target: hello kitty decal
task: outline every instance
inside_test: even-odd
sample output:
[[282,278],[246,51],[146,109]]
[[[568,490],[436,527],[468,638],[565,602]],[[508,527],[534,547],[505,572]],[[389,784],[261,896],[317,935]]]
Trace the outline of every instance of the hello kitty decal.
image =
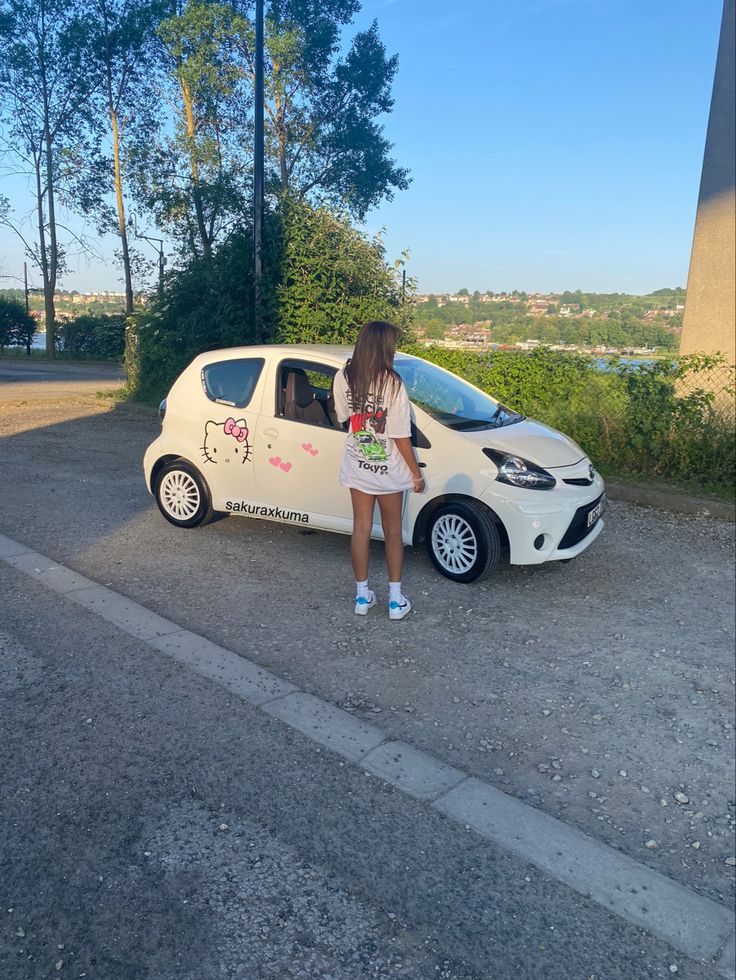
[[245,419],[236,420],[230,417],[223,422],[207,421],[205,427],[204,442],[201,448],[205,462],[220,464],[245,463],[250,457],[249,431]]

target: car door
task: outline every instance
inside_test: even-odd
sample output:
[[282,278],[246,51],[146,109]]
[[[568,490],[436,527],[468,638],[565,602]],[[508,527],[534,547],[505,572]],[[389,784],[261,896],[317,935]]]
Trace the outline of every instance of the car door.
[[273,516],[332,530],[350,531],[352,524],[352,510],[349,491],[339,484],[339,472],[346,435],[335,415],[331,392],[336,367],[316,359],[285,357],[275,364],[264,394],[256,438],[261,450],[254,454],[255,475],[259,502],[281,510]]
[[210,488],[214,509],[228,512],[241,500],[252,500],[255,494],[255,474],[253,466],[253,430],[257,423],[261,391],[259,383],[264,372],[265,359],[261,357],[214,357],[201,368],[201,389],[188,392],[181,409],[191,421],[187,426],[197,437],[199,467]]

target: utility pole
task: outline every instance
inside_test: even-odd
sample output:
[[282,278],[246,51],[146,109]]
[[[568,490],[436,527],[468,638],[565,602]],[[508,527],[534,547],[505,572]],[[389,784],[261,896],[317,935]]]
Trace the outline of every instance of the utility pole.
[[139,233],[137,226],[137,218],[134,214],[133,219],[133,228],[135,238],[158,244],[158,266],[159,270],[158,293],[159,299],[163,298],[164,290],[164,268],[166,264],[163,247],[163,239],[145,235]]
[[27,264],[28,263],[24,262],[24,284],[25,306],[26,314],[29,315],[29,292],[28,283],[27,268]]
[[164,267],[166,263],[163,250],[163,240],[159,240],[159,255],[158,257],[159,273],[158,294],[160,299],[163,298],[164,288]]
[[256,0],[255,73],[255,127],[254,150],[254,208],[253,231],[254,271],[254,335],[257,344],[263,341],[263,314],[262,251],[264,196],[264,45],[263,22],[263,0]]

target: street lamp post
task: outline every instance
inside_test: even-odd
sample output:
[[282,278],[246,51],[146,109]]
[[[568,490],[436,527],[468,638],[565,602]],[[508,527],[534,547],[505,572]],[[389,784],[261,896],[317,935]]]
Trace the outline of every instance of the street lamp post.
[[257,343],[263,340],[262,250],[264,199],[264,57],[263,0],[256,0],[255,49],[255,114],[254,153],[254,208],[253,231],[254,271],[254,335]]
[[158,295],[160,299],[163,298],[164,286],[164,268],[166,264],[166,260],[163,247],[164,243],[163,239],[149,236],[139,233],[137,225],[137,219],[134,214],[132,225],[133,225],[134,235],[137,239],[145,240],[153,245],[158,244],[158,269],[159,273],[158,282]]

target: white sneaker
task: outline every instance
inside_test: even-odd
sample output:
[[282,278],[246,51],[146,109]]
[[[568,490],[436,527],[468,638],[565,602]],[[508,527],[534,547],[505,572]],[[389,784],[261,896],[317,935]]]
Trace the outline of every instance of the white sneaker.
[[402,595],[400,601],[390,601],[388,607],[389,620],[401,620],[410,612],[412,607],[409,599]]
[[360,596],[356,597],[354,611],[356,615],[367,615],[368,611],[376,604],[376,597],[374,592],[370,591],[368,596]]

